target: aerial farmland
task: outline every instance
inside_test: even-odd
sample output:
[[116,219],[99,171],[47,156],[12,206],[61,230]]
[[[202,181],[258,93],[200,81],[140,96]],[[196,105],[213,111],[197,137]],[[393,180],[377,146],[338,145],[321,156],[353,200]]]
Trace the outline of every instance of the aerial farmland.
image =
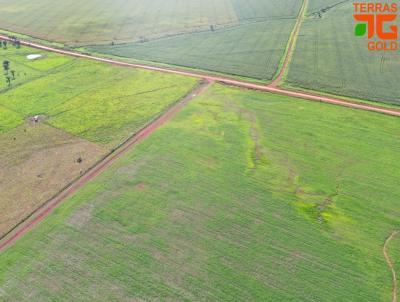
[[[327,0],[169,0],[159,1],[123,0],[54,1],[0,0],[0,245],[0,301],[363,301],[398,302],[400,265],[400,71],[398,0],[379,3]],[[383,50],[371,50],[370,45],[391,45]],[[358,23],[372,18],[383,22]]]

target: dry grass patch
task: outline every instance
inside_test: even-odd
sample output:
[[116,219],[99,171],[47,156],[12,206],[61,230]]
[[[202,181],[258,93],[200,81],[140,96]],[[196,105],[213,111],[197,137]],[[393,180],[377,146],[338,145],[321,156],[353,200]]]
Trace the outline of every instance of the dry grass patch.
[[90,167],[104,155],[106,151],[101,147],[41,123],[35,124],[29,122],[6,133],[0,135],[0,236],[6,232],[44,202],[53,196],[69,183]]

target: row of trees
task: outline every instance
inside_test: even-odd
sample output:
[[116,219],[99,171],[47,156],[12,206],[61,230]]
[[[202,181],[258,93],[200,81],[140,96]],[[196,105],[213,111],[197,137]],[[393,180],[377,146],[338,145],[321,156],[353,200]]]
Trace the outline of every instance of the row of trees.
[[[11,69],[11,65],[10,61],[6,59],[5,61],[4,59],[2,66],[3,66],[3,70],[6,82],[7,82],[8,86],[11,86],[11,81],[17,79],[15,78],[16,74],[15,70]],[[21,44],[17,37],[13,36],[9,36],[9,40],[0,40],[0,48],[7,49],[7,48],[10,42],[14,47],[19,48],[20,48]]]
[[6,81],[9,87],[10,85],[11,87],[11,80],[15,80],[15,70],[10,69],[10,61],[6,60],[3,61],[3,66],[4,74]]

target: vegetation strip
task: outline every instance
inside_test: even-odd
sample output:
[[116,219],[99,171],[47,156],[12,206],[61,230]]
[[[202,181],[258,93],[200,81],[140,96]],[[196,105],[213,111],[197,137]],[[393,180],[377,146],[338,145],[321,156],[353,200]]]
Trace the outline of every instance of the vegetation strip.
[[389,236],[385,242],[383,250],[384,256],[387,263],[391,271],[392,275],[393,284],[392,295],[392,302],[397,302],[397,277],[393,262],[389,255],[388,251],[388,247],[390,243],[399,233],[399,231],[393,231],[391,235]]
[[271,86],[276,87],[277,87],[282,80],[285,73],[287,69],[294,50],[295,44],[300,31],[301,24],[306,12],[308,4],[308,0],[303,0],[303,3],[301,8],[292,34],[288,42],[287,50],[286,54],[284,58],[283,64],[276,79],[271,83]]
[[[115,65],[142,69],[161,72],[193,77],[209,81],[214,81],[229,85],[235,86],[248,89],[256,90],[273,93],[300,98],[312,101],[322,102],[350,108],[363,110],[380,113],[388,115],[400,117],[400,110],[383,108],[383,107],[351,102],[338,98],[329,97],[308,93],[288,90],[271,86],[266,86],[243,81],[235,80],[229,78],[223,77],[210,76],[197,73],[184,71],[176,69],[157,67],[148,65],[129,63],[90,55],[67,50],[60,49],[26,41],[20,41],[21,44],[30,47],[58,53],[60,54],[98,61]],[[0,39],[11,40],[8,36],[0,35]]]
[[0,243],[0,252],[6,249],[45,218],[63,202],[68,197],[72,195],[87,183],[106,169],[114,162],[147,137],[169,120],[174,117],[176,113],[192,99],[205,91],[214,82],[210,81],[205,81],[190,92],[182,99],[163,114],[157,118],[138,132],[107,157],[92,168],[84,175],[69,186],[46,204],[38,209],[32,216],[21,224],[12,232],[7,236],[0,239],[4,239]]

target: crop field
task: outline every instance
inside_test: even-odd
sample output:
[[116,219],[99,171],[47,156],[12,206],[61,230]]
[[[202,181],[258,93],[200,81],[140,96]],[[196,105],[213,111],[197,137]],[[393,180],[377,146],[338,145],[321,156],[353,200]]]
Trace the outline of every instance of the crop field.
[[[11,46],[5,50],[0,49],[0,59],[9,61],[9,68],[15,70],[15,77],[10,86],[4,81],[0,97],[0,237],[35,209],[46,201],[116,147],[169,107],[188,93],[196,84],[196,80],[177,76],[123,68],[89,61],[79,60],[26,48],[17,49]],[[33,61],[27,60],[26,55],[31,53],[41,54],[43,58]]]
[[[341,95],[391,104],[400,105],[399,85],[400,79],[399,65],[400,59],[400,52],[372,52],[367,49],[367,39],[354,36],[353,6],[351,1],[347,1],[324,12],[321,11],[321,1],[314,1],[309,4],[313,6],[307,10],[311,14],[303,23],[289,70],[287,80],[290,85]],[[320,16],[312,13],[320,11]]]
[[[0,299],[8,301],[160,301],[182,301],[186,300],[221,301],[390,301],[392,282],[390,271],[382,252],[385,240],[393,230],[400,227],[398,206],[400,163],[397,159],[400,149],[400,124],[397,118],[286,97],[214,85],[209,91],[194,100],[172,120],[68,200],[43,222],[3,253],[0,259]],[[390,255],[396,255],[395,247],[400,243],[396,238],[389,247]]]
[[93,51],[125,57],[201,69],[270,81],[276,73],[301,5],[301,1],[289,0],[221,0],[217,1],[183,0],[160,0],[148,2],[137,0],[125,0],[109,1],[89,0],[82,4],[74,3],[78,0],[66,1],[54,7],[53,2],[49,0],[40,0],[33,3],[26,0],[0,0],[0,28],[29,35],[50,41],[56,41],[72,46],[86,46]]
[[210,31],[170,37],[142,43],[138,42],[118,45],[106,45],[92,46],[88,50],[122,57],[126,57],[202,69],[229,74],[267,80],[271,80],[277,72],[280,61],[285,51],[290,33],[295,23],[295,19],[279,20],[250,23],[223,29],[214,32]]
[[77,0],[63,1],[55,6],[52,0],[38,0],[34,2],[27,0],[0,0],[0,28],[25,34],[51,41],[63,42],[70,45],[83,44],[108,44],[112,42],[130,42],[190,32],[209,30],[211,26],[217,27],[236,24],[244,21],[274,18],[287,18],[296,16],[298,9],[298,1],[290,0],[273,0],[269,1],[259,0],[157,0],[153,1],[129,0],[88,0],[83,3]]

